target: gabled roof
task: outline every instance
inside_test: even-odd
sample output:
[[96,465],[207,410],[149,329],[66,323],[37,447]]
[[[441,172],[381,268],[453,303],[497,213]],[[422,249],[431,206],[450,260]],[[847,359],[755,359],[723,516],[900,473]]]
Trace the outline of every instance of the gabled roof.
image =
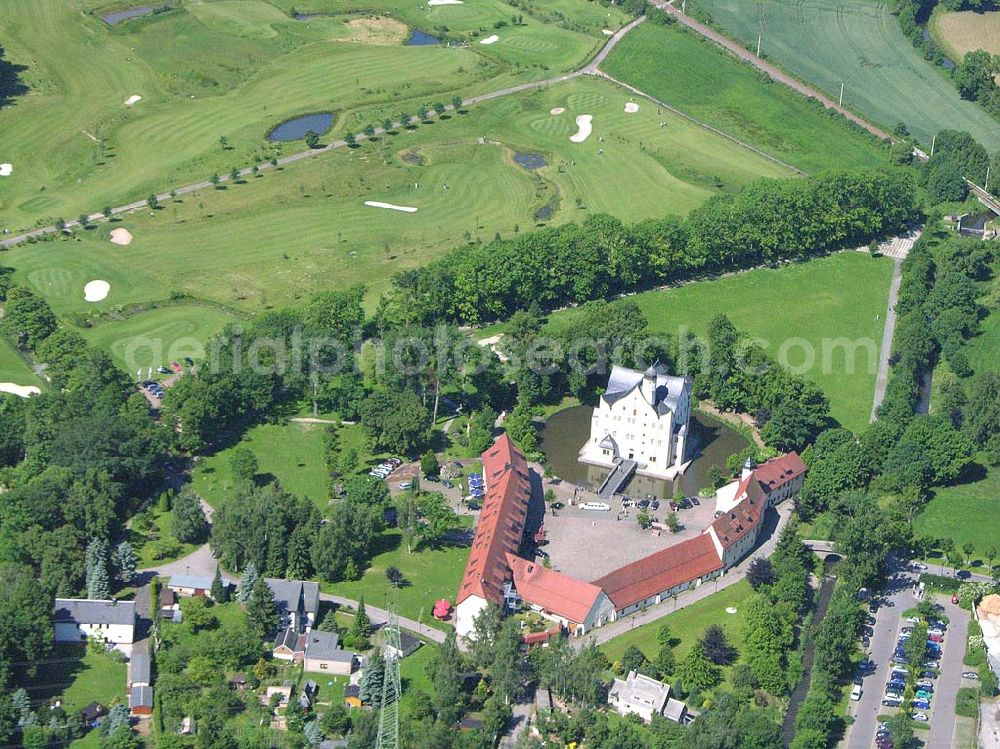
[[[167,584],[168,588],[180,588],[210,590],[213,582],[213,578],[208,576],[186,575],[171,575]],[[224,580],[224,583],[229,582]]]
[[807,467],[800,457],[795,451],[771,459],[754,469],[754,476],[768,493],[793,480],[806,472]]
[[704,534],[664,549],[624,566],[593,582],[595,586],[603,589],[618,611],[683,583],[697,579],[722,568],[722,563],[711,539]]
[[294,612],[317,614],[319,607],[319,583],[309,581],[265,578],[265,581],[271,590],[274,597],[277,610],[279,614],[284,615]]
[[278,632],[275,639],[272,650],[276,650],[280,648],[285,648],[293,653],[302,651],[299,647],[299,634],[292,626]]
[[740,501],[729,511],[713,521],[711,526],[723,548],[727,548],[755,530],[761,521],[762,513],[766,505],[766,497],[760,484],[751,476],[742,482],[737,491],[737,497],[745,492],[745,497]]
[[666,367],[658,361],[644,372],[623,367],[617,365],[613,366],[606,390],[602,397],[610,406],[633,391],[647,378],[653,381],[654,400],[650,405],[656,409],[658,415],[676,411],[682,390],[690,387],[690,380],[686,377],[670,375]]
[[142,686],[135,686],[131,688],[130,695],[129,704],[131,708],[140,707],[153,707],[153,688],[147,685]]
[[135,625],[135,603],[130,601],[95,600],[91,599],[72,599],[56,598],[53,619],[55,623],[71,623],[81,625],[101,624],[114,625]]
[[498,604],[503,604],[503,584],[510,574],[505,554],[515,553],[519,548],[524,527],[531,490],[527,463],[523,455],[514,445],[507,434],[502,434],[491,447],[482,454],[483,472],[487,487],[466,567],[456,600],[456,605],[473,595]]
[[554,614],[575,623],[583,623],[602,593],[600,587],[573,578],[512,554],[507,554],[507,562],[512,571],[514,585],[520,597],[528,603],[537,605]]
[[131,657],[128,669],[129,681],[130,684],[149,684],[151,677],[151,660],[148,653],[134,652]]
[[341,649],[339,641],[339,635],[334,632],[326,632],[313,629],[306,635],[305,658],[310,659],[343,662],[352,662],[354,656],[352,652]]

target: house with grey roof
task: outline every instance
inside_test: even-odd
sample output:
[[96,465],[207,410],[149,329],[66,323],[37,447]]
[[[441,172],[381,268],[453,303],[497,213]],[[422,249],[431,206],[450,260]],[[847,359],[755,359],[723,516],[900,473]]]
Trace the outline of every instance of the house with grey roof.
[[129,706],[131,715],[151,715],[153,711],[153,688],[148,685],[134,685],[129,691]]
[[638,715],[646,722],[651,722],[653,715],[663,715],[669,699],[670,691],[669,685],[631,670],[625,680],[615,678],[609,691],[607,701],[623,717],[630,713]]
[[128,664],[128,683],[129,687],[138,686],[147,686],[151,684],[151,660],[150,655],[146,652],[140,653],[133,653]]
[[[214,580],[213,576],[185,575],[171,575],[167,584],[167,588],[175,593],[179,596],[207,596],[211,597],[211,588]],[[222,578],[222,583],[224,587],[228,587],[232,586],[232,582],[226,578]]]
[[325,632],[314,629],[305,635],[306,640],[305,645],[304,670],[308,672],[323,672],[340,675],[348,675],[352,673],[355,662],[355,657],[354,653],[341,648],[338,634],[334,632]]
[[319,585],[315,582],[308,581],[265,578],[265,582],[269,587],[273,595],[278,613],[281,618],[281,627],[289,627],[298,632],[308,631],[314,626],[319,609]]
[[136,618],[134,601],[125,601],[56,598],[53,615],[54,639],[56,643],[81,643],[93,638],[99,639],[108,645],[128,650],[134,641]]
[[619,366],[613,366],[606,390],[593,412],[590,437],[580,450],[579,458],[582,462],[610,468],[623,461],[635,461],[638,474],[670,480],[686,467],[692,381],[687,377],[671,375],[665,366],[657,361],[643,372]]
[[395,657],[401,659],[413,653],[423,644],[421,640],[415,636],[405,631],[400,630],[400,648],[396,650],[395,646],[389,646],[389,650],[395,655]]

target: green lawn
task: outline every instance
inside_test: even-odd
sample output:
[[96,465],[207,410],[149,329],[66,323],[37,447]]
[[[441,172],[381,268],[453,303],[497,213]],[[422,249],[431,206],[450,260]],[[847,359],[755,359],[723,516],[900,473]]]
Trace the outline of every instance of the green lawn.
[[[629,297],[649,316],[651,332],[677,335],[684,327],[698,335],[705,335],[712,317],[726,313],[740,330],[766,343],[765,351],[780,362],[785,350],[785,361],[819,385],[830,399],[832,416],[855,432],[867,425],[873,396],[888,291],[893,267],[890,259],[874,258],[865,253],[848,252],[772,269],[760,269]],[[572,324],[578,310],[556,312],[549,323],[555,331]],[[857,357],[846,357],[844,350],[831,344],[838,339],[867,343],[857,348]],[[806,347],[814,353],[815,361],[807,368]]]
[[716,45],[678,25],[666,26],[647,23],[632,31],[618,46],[602,68],[610,74],[808,173],[836,167],[878,165],[886,162],[887,152],[867,137],[859,134],[842,118],[832,116],[818,104],[782,86],[772,83]]
[[[436,622],[431,615],[434,602],[441,598],[455,600],[468,555],[468,547],[447,546],[437,550],[427,549],[408,554],[398,529],[390,529],[383,533],[379,543],[380,549],[360,579],[333,584],[323,583],[322,590],[357,600],[363,595],[367,603],[382,608],[387,607],[395,598],[400,615],[434,626]],[[384,574],[388,566],[396,566],[403,573],[406,583],[401,589],[393,589]]]
[[971,559],[985,560],[985,550],[991,545],[1000,546],[994,521],[1000,496],[1000,469],[989,466],[982,455],[975,467],[976,478],[966,483],[935,489],[933,497],[914,521],[914,529],[918,533],[941,539],[953,539],[959,549],[968,541],[976,547]]
[[[107,225],[76,232],[74,237],[16,247],[4,259],[17,270],[16,278],[45,296],[59,313],[113,310],[116,306],[167,299],[175,292],[249,312],[292,303],[319,290],[365,281],[372,300],[387,289],[392,274],[423,264],[466,241],[532,228],[537,210],[549,204],[554,210],[550,223],[580,220],[595,212],[609,212],[627,221],[687,212],[721,190],[736,190],[757,178],[787,176],[788,170],[678,117],[658,116],[651,105],[641,103],[639,113],[625,114],[626,92],[609,83],[588,78],[569,81],[542,91],[488,102],[468,111],[355,149],[340,149],[222,190],[207,190],[166,203],[160,211],[134,213],[124,222],[135,238],[127,248],[109,243]],[[97,278],[112,285],[108,298],[95,304],[83,300],[82,285]],[[570,141],[578,115],[592,114],[594,132],[584,144]],[[532,172],[513,162],[518,150],[542,154],[549,165]],[[418,213],[402,213],[363,205],[368,198],[418,208]],[[548,113],[558,106],[567,110],[558,116]]]
[[199,545],[178,542],[177,553],[163,558],[158,558],[156,554],[156,540],[172,536],[171,525],[173,517],[172,511],[160,512],[154,504],[149,510],[155,523],[149,532],[141,533],[133,527],[129,533],[129,539],[138,557],[138,569],[151,567],[181,558],[194,551]]
[[[258,481],[277,478],[283,489],[299,497],[308,497],[322,510],[326,508],[330,496],[329,479],[324,460],[322,434],[325,424],[288,423],[284,424],[262,424],[249,430],[238,445],[251,449],[258,459]],[[233,448],[229,448],[200,460],[192,476],[192,488],[214,508],[223,505],[234,486],[229,460]]]
[[20,354],[11,342],[4,335],[0,335],[0,382],[10,382],[15,384],[28,386],[32,385],[42,388],[44,384],[41,379],[37,377],[26,361]]
[[[709,625],[718,624],[723,628],[730,642],[739,650],[743,644],[744,605],[753,592],[745,580],[736,584],[654,622],[636,628],[611,640],[600,648],[612,663],[620,659],[628,647],[635,645],[650,659],[654,659],[660,647],[656,638],[657,630],[665,624],[669,627],[675,641],[680,640],[673,648],[678,663],[684,658]],[[737,614],[729,614],[724,610],[729,607],[736,607]],[[669,601],[661,605],[666,607],[673,606]]]
[[108,654],[95,654],[88,651],[86,645],[57,645],[49,661],[41,665],[36,676],[17,681],[25,686],[33,702],[39,704],[54,698],[61,699],[65,710],[70,713],[80,710],[91,702],[98,702],[106,706],[124,699],[126,684],[126,663],[114,661]]
[[930,145],[934,133],[945,128],[967,131],[992,153],[1000,144],[1000,126],[985,110],[973,102],[962,100],[944,71],[925,61],[902,34],[891,4],[861,0],[811,0],[795,3],[737,0],[697,0],[698,5],[711,13],[716,24],[748,46],[755,45],[762,34],[762,54],[816,86],[835,99],[839,96],[841,82],[845,83],[844,104],[887,129],[902,120],[925,147]]
[[166,365],[189,356],[198,361],[204,359],[210,338],[238,318],[218,308],[192,304],[180,304],[160,308],[132,315],[124,319],[103,322],[82,331],[90,344],[111,353],[116,363],[129,373],[135,373],[138,369]]

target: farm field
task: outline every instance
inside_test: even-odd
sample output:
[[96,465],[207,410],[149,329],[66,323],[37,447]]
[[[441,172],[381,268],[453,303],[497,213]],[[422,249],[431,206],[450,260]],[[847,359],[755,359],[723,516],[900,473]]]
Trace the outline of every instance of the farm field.
[[159,308],[135,314],[124,319],[102,322],[82,332],[90,344],[111,353],[116,363],[131,375],[141,368],[164,366],[189,356],[198,361],[203,359],[210,339],[228,324],[239,319],[219,308],[183,303],[178,305]]
[[[81,0],[15,0],[7,5],[0,26],[7,61],[24,68],[19,77],[29,90],[0,112],[0,149],[14,168],[0,201],[5,226],[16,230],[134,200],[279,154],[264,138],[269,129],[287,118],[319,110],[337,113],[332,135],[438,100],[499,88],[521,80],[545,77],[580,65],[603,43],[604,35],[591,22],[589,32],[560,27],[531,17],[492,48],[477,44],[467,47],[391,45],[358,15],[316,17],[299,22],[277,6],[262,0],[192,1],[172,11],[108,26]],[[491,0],[491,19],[510,6]],[[301,141],[284,145],[288,152],[303,150]],[[584,0],[562,0],[568,7],[588,5]],[[133,96],[143,97],[130,107],[123,102]],[[617,11],[611,20],[619,27],[623,18]]]
[[967,11],[953,12],[939,11],[932,14],[929,24],[930,32],[934,40],[954,61],[959,62],[965,53],[981,49],[995,55],[1000,54],[1000,10],[984,12]]
[[[164,204],[159,211],[134,213],[122,223],[135,237],[127,248],[109,243],[106,223],[73,233],[75,237],[19,246],[7,253],[5,263],[16,268],[18,279],[49,299],[58,313],[110,310],[119,305],[169,298],[175,292],[246,311],[283,306],[322,290],[365,281],[372,304],[396,272],[425,263],[462,242],[530,228],[543,208],[551,213],[550,223],[581,220],[593,212],[612,212],[626,222],[670,213],[684,214],[718,191],[738,189],[757,178],[787,176],[786,169],[677,117],[659,115],[646,103],[634,114],[624,113],[627,93],[605,81],[579,79],[535,93],[493,101],[457,115],[353,149],[340,149],[220,190],[209,189]],[[82,285],[91,279],[106,279],[112,287],[105,301],[85,303]],[[571,142],[577,115],[593,115],[593,134],[583,143]],[[513,162],[517,151],[543,155],[547,165],[533,171]],[[407,214],[363,205],[368,198],[419,209]],[[557,116],[548,113],[559,106],[567,111]]]
[[[805,365],[805,345],[815,354],[815,362],[802,373],[821,387],[831,401],[831,415],[846,427],[859,432],[868,422],[874,390],[887,296],[892,273],[892,261],[862,253],[846,252],[795,264],[728,275],[718,279],[687,284],[675,288],[645,292],[630,297],[649,317],[651,332],[676,336],[683,327],[698,335],[706,335],[713,316],[727,314],[739,330],[766,342],[765,352],[781,361],[781,345],[787,345],[787,363],[793,367]],[[563,310],[550,317],[550,329],[556,332],[571,325],[577,310]],[[838,339],[858,343],[853,369],[844,349],[833,345],[824,358],[824,343]],[[776,300],[786,300],[776,308]]]
[[[730,643],[739,651],[743,644],[743,627],[745,603],[754,592],[745,580],[651,623],[639,626],[599,647],[611,663],[619,661],[628,647],[636,646],[651,660],[655,658],[660,646],[656,638],[657,631],[665,624],[669,627],[675,641],[680,640],[672,649],[679,664],[709,626],[716,623],[723,628]],[[732,667],[724,667],[722,671],[726,682]],[[725,611],[730,607],[735,607],[738,611],[731,615]],[[671,606],[668,601],[661,606]]]
[[756,44],[759,35],[763,35],[762,54],[837,99],[842,81],[845,85],[844,105],[887,129],[902,120],[921,143],[929,145],[935,132],[946,128],[967,131],[992,153],[1000,146],[1000,126],[977,104],[962,100],[952,83],[930,63],[924,60],[902,33],[889,5],[862,0],[805,0],[799,3],[764,2],[752,3],[739,0],[698,0],[699,6],[710,12],[716,24],[748,46]]
[[611,75],[806,172],[814,172],[829,168],[879,165],[887,162],[887,151],[841,117],[832,115],[818,104],[782,86],[769,82],[754,70],[720,48],[677,24],[666,26],[646,23],[631,31],[616,48],[602,68]]
[[[238,445],[252,450],[258,461],[258,481],[277,479],[284,490],[296,496],[310,498],[321,510],[325,510],[330,495],[329,480],[325,463],[322,438],[325,425],[319,424],[288,423],[258,425],[249,430]],[[234,488],[230,460],[234,446],[201,459],[192,474],[192,489],[215,509],[221,506]]]

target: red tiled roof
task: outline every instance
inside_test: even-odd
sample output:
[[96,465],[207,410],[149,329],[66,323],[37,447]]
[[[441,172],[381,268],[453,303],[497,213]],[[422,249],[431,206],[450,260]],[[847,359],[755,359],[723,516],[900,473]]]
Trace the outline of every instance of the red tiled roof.
[[483,470],[487,488],[463,578],[457,595],[456,606],[473,594],[498,604],[503,604],[503,584],[510,576],[505,554],[516,553],[520,545],[531,491],[527,463],[523,455],[513,444],[506,434],[502,434],[490,448],[482,454]]
[[715,532],[723,548],[727,548],[741,539],[757,526],[761,519],[763,509],[766,504],[765,496],[760,484],[754,481],[748,481],[747,496],[728,512],[713,521],[711,527]]
[[583,623],[590,612],[602,591],[598,586],[584,582],[545,567],[532,561],[508,553],[506,562],[512,571],[514,585],[521,598],[531,604],[543,607],[547,611],[578,624]]
[[767,461],[754,470],[753,475],[763,486],[766,492],[770,492],[779,487],[805,473],[807,467],[796,452],[790,452]]
[[603,589],[618,610],[622,609],[686,582],[697,579],[723,567],[710,536],[701,535],[657,552],[612,572],[592,583]]

